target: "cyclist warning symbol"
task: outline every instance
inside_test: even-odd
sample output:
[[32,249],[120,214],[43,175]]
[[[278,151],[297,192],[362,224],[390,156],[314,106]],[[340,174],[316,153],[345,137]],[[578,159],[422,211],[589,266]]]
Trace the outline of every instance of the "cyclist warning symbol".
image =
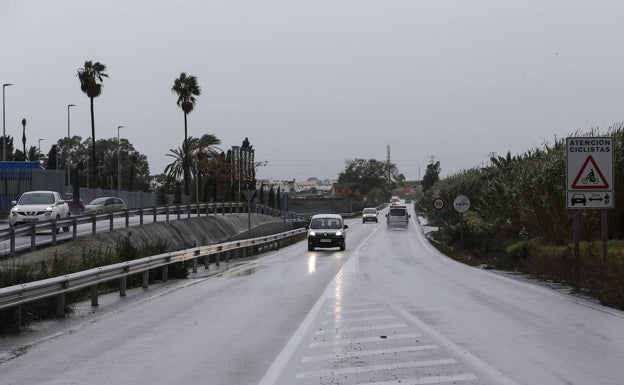
[[567,208],[613,208],[614,195],[613,168],[614,146],[612,137],[574,137],[566,139],[567,185]]
[[572,189],[589,189],[593,190],[598,189],[609,189],[609,184],[599,167],[591,155],[586,158],[586,159],[578,173],[572,184]]

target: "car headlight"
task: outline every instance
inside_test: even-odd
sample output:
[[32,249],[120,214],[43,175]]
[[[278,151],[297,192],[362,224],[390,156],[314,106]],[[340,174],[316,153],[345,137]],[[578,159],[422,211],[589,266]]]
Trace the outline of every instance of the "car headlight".
[[335,235],[338,236],[342,236],[343,234],[343,232],[341,231],[337,231]]
[[311,236],[316,236],[316,235],[315,231],[309,231],[308,235]]

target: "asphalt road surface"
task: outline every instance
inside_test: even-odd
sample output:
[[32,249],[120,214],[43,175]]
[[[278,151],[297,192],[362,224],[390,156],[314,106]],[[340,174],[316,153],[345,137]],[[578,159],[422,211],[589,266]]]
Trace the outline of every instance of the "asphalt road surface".
[[331,249],[308,252],[305,241],[236,265],[214,276],[201,271],[189,279],[153,285],[148,289],[133,289],[122,299],[115,293],[100,297],[100,307],[93,309],[88,302],[77,305],[75,314],[64,319],[35,324],[20,336],[0,338],[0,384],[249,384],[272,385],[351,384],[542,384],[623,384],[624,369],[624,313],[530,280],[467,266],[439,254],[426,241],[414,216],[407,230],[387,230],[382,214],[379,223],[362,224],[360,220],[349,220],[346,252]]

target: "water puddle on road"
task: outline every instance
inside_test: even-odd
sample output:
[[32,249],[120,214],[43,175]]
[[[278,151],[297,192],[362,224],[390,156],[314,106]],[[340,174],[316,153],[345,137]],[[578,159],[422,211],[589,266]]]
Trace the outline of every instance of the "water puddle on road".
[[228,272],[227,276],[231,278],[236,278],[241,277],[248,276],[254,273],[256,269],[254,268],[256,267],[250,267],[248,268],[244,268],[239,270]]

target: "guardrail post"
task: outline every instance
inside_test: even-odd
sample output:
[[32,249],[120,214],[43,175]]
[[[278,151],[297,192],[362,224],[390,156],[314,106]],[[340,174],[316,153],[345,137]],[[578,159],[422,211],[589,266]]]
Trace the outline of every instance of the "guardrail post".
[[197,212],[197,217],[199,218],[201,215],[200,204],[198,203],[196,204]]
[[177,207],[177,220],[180,220],[181,216],[181,208],[179,204],[175,207]]
[[143,208],[139,208],[140,224],[141,225],[143,225],[143,218],[144,214],[143,212]]
[[57,231],[57,224],[55,219],[51,224],[52,238],[52,245],[56,245]]
[[156,223],[157,221],[157,208],[155,205],[153,208],[153,223]]
[[162,282],[167,282],[168,278],[168,266],[170,265],[166,265],[161,268],[162,280]]
[[97,232],[96,229],[96,214],[92,214],[92,235],[94,235],[95,236]]
[[147,289],[149,284],[149,270],[147,270],[142,272],[142,288]]
[[197,273],[197,267],[198,263],[197,258],[193,258],[192,271],[193,273]]
[[220,257],[221,253],[217,253],[215,256],[216,261],[215,262],[217,267],[220,266]]
[[124,276],[119,279],[120,294],[121,297],[125,297],[126,296],[127,282],[127,276]]
[[12,257],[15,256],[15,248],[16,244],[15,237],[15,229],[12,227],[10,227],[10,254]]
[[125,211],[125,227],[128,228],[129,226],[129,210],[127,209],[123,210]]
[[110,213],[109,214],[109,230],[111,233],[114,229],[114,217],[112,212]]
[[60,318],[65,316],[65,293],[61,293],[56,295],[56,317]]
[[72,217],[72,237],[74,240],[77,236],[77,219],[76,217]]
[[31,231],[30,229],[31,237],[31,251],[35,251],[36,249],[36,225],[33,221],[33,223],[31,223]]
[[91,305],[94,306],[99,306],[98,299],[98,284],[95,284],[91,286]]
[[187,204],[187,216],[190,220],[191,216],[191,205],[189,204]]
[[166,206],[166,221],[169,222],[169,218],[170,210],[169,206]]

